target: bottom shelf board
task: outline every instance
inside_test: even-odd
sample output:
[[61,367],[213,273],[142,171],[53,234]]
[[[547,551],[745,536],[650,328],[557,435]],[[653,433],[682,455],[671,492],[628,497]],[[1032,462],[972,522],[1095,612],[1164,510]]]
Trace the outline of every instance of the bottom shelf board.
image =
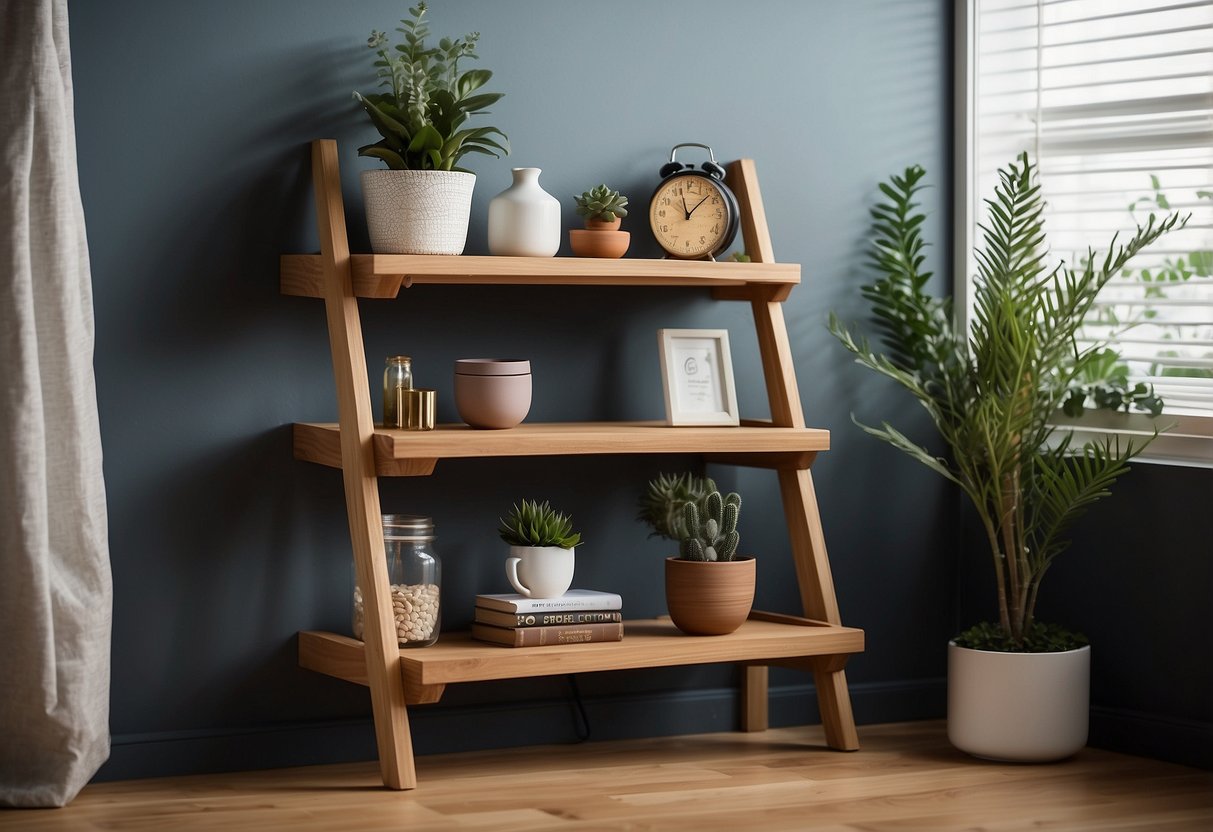
[[[409,687],[599,671],[731,662],[752,662],[859,653],[864,649],[864,631],[780,616],[786,623],[751,618],[732,634],[721,636],[692,636],[681,633],[668,619],[626,620],[624,640],[617,642],[514,648],[474,641],[467,632],[444,633],[432,647],[400,649],[402,673]],[[299,633],[299,660],[302,667],[361,684],[367,684],[363,642],[351,638],[324,632],[306,631]]]

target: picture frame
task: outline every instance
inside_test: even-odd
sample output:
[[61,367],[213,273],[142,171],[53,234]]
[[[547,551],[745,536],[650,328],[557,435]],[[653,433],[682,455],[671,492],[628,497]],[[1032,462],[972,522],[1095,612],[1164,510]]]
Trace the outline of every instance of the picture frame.
[[727,329],[663,329],[658,331],[667,425],[674,426],[739,425],[739,416]]

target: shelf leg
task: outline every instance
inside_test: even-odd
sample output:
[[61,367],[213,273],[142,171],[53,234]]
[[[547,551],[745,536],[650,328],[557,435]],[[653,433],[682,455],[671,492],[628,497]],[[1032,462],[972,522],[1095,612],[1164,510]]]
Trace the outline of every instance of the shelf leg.
[[768,708],[768,667],[759,665],[742,667],[744,676],[741,691],[741,704],[742,712],[741,727],[744,732],[759,732],[767,730],[769,725]]
[[416,787],[416,776],[382,531],[381,513],[372,441],[374,430],[366,362],[357,301],[354,297],[335,140],[318,140],[312,144],[313,169],[318,228],[324,267],[324,295],[339,410],[342,469],[356,575],[364,594],[366,661],[382,779],[390,789],[410,789]]
[[[778,476],[791,547],[805,616],[835,624],[841,623],[811,471],[806,469],[778,470]],[[773,424],[803,428],[805,422],[791,357],[791,350],[781,303],[755,295],[752,305]],[[814,672],[821,717],[829,746],[839,750],[857,750],[858,742],[844,671]]]
[[859,742],[853,716],[845,672],[840,670],[835,672],[814,672],[814,681],[827,745],[831,748],[842,751],[854,751],[859,749]]

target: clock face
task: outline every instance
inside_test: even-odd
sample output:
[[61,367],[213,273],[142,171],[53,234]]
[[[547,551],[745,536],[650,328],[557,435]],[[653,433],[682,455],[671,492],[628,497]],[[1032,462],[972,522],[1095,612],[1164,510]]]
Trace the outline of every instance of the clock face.
[[663,182],[650,204],[650,223],[658,243],[672,256],[684,258],[704,257],[717,251],[730,229],[730,207],[720,188],[710,179],[702,176],[678,175]]

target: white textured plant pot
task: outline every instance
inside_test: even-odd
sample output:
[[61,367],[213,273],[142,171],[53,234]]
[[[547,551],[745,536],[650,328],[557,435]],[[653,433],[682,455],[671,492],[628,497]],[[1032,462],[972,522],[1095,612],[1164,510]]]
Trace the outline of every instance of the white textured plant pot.
[[361,181],[371,245],[375,253],[460,255],[463,251],[466,240],[475,175],[467,172],[375,169],[362,171]]
[[956,748],[978,757],[1010,762],[1044,762],[1062,759],[1076,753],[1087,744],[1089,716],[1090,646],[1058,653],[1008,653],[968,649],[949,642],[947,727],[949,740]]
[[512,185],[490,201],[488,216],[488,246],[491,254],[499,256],[519,256],[550,257],[558,253],[561,237],[560,203],[539,185],[540,168],[514,168]]

